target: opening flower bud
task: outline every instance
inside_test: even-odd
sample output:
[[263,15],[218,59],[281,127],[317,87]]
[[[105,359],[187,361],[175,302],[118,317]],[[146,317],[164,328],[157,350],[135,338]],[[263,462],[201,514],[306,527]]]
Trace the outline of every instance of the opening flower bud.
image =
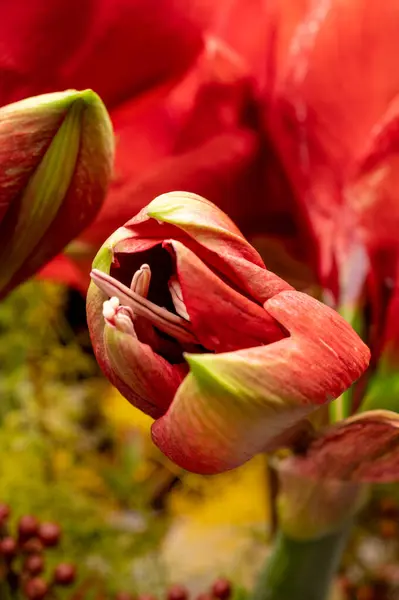
[[316,408],[340,395],[366,368],[369,357],[368,349],[353,330],[338,314],[312,298],[296,291],[266,268],[259,256],[226,215],[205,199],[193,194],[174,192],[157,198],[107,240],[94,261],[87,305],[89,327],[95,352],[100,365],[110,380],[130,402],[156,419],[151,431],[154,441],[169,458],[188,470],[203,473],[215,473],[238,466],[259,452],[284,446],[301,431],[303,422]]

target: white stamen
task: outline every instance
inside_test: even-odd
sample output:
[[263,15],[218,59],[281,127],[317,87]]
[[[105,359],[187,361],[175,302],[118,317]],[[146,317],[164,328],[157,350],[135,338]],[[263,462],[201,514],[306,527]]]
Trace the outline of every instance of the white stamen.
[[[110,321],[115,317],[116,311],[119,305],[119,301],[116,297],[112,297],[111,299],[104,302],[103,305],[103,315],[104,319]],[[115,300],[117,301],[115,304]]]
[[115,296],[114,296],[110,298],[108,302],[109,302],[111,306],[112,306],[116,309],[118,308],[120,304],[119,299]]
[[110,325],[114,326],[120,331],[137,337],[136,334],[133,323],[133,312],[128,308],[122,307],[117,297],[113,296],[108,300],[103,303],[103,316],[105,321]]

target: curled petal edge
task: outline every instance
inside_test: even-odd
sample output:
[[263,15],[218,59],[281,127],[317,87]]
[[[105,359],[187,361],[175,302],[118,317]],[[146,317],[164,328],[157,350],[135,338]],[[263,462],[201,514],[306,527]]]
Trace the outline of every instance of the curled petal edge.
[[319,406],[336,398],[359,377],[368,365],[370,352],[353,330],[337,313],[305,294],[288,291],[280,294],[265,303],[265,309],[284,327],[291,333],[290,337],[265,346],[214,355],[186,355],[191,370],[180,387],[167,413],[152,425],[152,439],[168,457],[182,467],[198,473],[217,473],[237,467],[259,452],[273,450],[290,442],[293,431]]

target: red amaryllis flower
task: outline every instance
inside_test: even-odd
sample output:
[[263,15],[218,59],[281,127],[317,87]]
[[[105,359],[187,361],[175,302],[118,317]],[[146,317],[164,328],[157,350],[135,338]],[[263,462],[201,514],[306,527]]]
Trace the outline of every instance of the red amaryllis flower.
[[305,418],[318,407],[340,395],[367,367],[369,351],[348,324],[336,313],[305,294],[296,291],[284,281],[266,269],[260,257],[226,215],[211,203],[193,194],[175,192],[158,197],[106,241],[93,263],[92,280],[88,295],[88,323],[97,359],[111,382],[135,405],[156,419],[152,429],[153,439],[166,455],[183,467],[196,472],[214,473],[238,466],[258,452],[284,445],[295,434]]

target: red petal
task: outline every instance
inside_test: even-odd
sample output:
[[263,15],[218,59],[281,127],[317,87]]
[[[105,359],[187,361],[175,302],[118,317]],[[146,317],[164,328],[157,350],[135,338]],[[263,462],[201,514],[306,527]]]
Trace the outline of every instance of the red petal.
[[142,343],[133,336],[119,331],[110,325],[106,325],[104,329],[104,345],[110,381],[133,405],[154,418],[160,417],[168,408],[187,370],[185,365],[172,365],[152,350],[150,346]]
[[[397,192],[399,184],[399,96],[397,96],[381,120],[377,122],[371,133],[368,143],[358,162],[356,169],[346,189],[346,198],[349,205],[354,212],[364,242],[374,258],[380,277],[393,277],[396,273],[396,264],[399,251],[399,245],[397,233],[399,226],[399,209],[397,201]],[[377,264],[378,260],[382,255],[384,264]]]
[[85,295],[89,284],[88,277],[77,265],[67,257],[63,255],[59,255],[42,268],[36,276],[40,279],[48,280],[64,284],[73,288]]
[[82,3],[78,0],[55,0],[49,3],[45,0],[32,0],[21,9],[17,3],[3,2],[0,9],[0,71],[1,75],[0,103],[7,103],[25,96],[68,87],[83,89],[91,87],[110,105],[127,98],[156,82],[179,74],[189,65],[201,48],[202,41],[203,11],[200,3],[193,3],[188,6],[184,1],[160,0],[86,0]]
[[[218,352],[226,352],[273,342],[285,337],[285,331],[262,307],[233,289],[215,274],[189,249],[179,242],[173,241],[167,241],[163,245],[171,249],[176,261],[176,269],[183,296],[183,300],[188,312],[194,333],[201,344],[210,351]],[[251,279],[251,266],[249,262],[247,277]]]
[[[397,199],[397,192],[399,185],[399,96],[397,96],[382,119],[376,124],[371,133],[369,141],[345,190],[345,196],[349,207],[354,213],[361,240],[365,246],[370,257],[371,266],[369,281],[369,293],[372,299],[373,317],[373,344],[380,347],[382,336],[387,338],[397,344],[398,336],[394,305],[398,301],[391,302],[392,307],[387,315],[387,301],[391,293],[397,294],[396,286],[398,281],[399,253],[398,231],[399,227],[399,209]],[[378,347],[373,348],[378,355]]]
[[148,345],[140,342],[133,336],[119,331],[109,325],[105,325],[102,309],[103,302],[108,299],[92,282],[89,288],[87,299],[87,317],[90,334],[96,358],[102,370],[110,381],[128,401],[141,410],[154,418],[161,416],[169,405],[187,369],[178,365],[171,365],[160,356],[154,353]]
[[117,140],[115,180],[109,199],[98,219],[83,238],[100,244],[114,230],[130,219],[135,213],[159,194],[176,189],[187,189],[204,195],[214,202],[224,204],[232,215],[242,217],[247,211],[240,195],[244,189],[243,181],[249,177],[249,166],[257,149],[256,137],[247,124],[246,113],[249,107],[248,82],[229,55],[219,48],[214,48],[207,46],[195,65],[181,81],[161,87],[123,106],[112,114]]
[[129,0],[101,0],[93,5],[90,36],[86,38],[73,62],[68,63],[68,70],[64,70],[63,77],[67,85],[93,87],[110,105],[122,101],[160,81],[172,78],[181,73],[188,67],[202,47],[202,20],[205,15],[199,2],[195,1],[189,5],[183,0],[137,0],[133,2]]
[[[266,270],[260,256],[241,234],[229,218],[213,204],[204,198],[188,192],[173,192],[157,197],[133,219],[125,226],[133,232],[131,238],[118,245],[117,250],[121,252],[135,252],[136,242],[143,235],[163,236],[182,241],[216,271],[222,274],[246,295],[261,303],[283,290],[290,289],[291,286],[274,274]],[[250,271],[252,277],[247,277]]]
[[[78,0],[52,0],[51,4],[44,0],[32,0],[22,6],[15,2],[1,2],[0,9],[0,106],[26,97],[65,88],[65,84],[61,81],[61,73],[66,64],[79,50],[87,37],[91,38],[90,27],[98,2],[91,0],[82,1]],[[87,81],[83,88],[88,87]]]

